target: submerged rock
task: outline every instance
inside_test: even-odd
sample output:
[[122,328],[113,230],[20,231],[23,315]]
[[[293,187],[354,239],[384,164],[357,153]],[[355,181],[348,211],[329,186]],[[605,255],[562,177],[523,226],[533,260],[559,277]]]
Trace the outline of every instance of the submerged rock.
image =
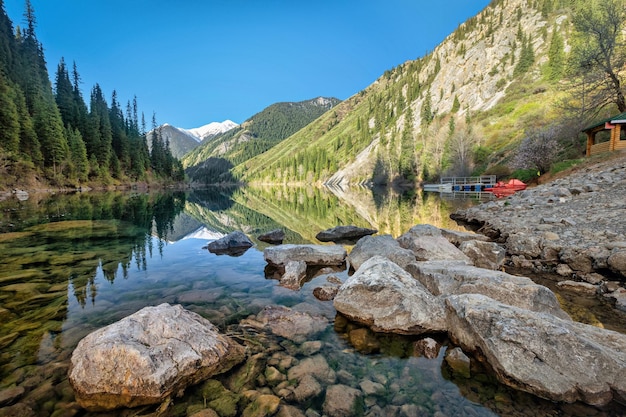
[[273,333],[277,335],[296,342],[301,343],[308,339],[314,335],[325,330],[329,323],[325,317],[314,315],[308,313],[296,311],[287,307],[274,305],[265,307],[256,317],[256,319],[248,319],[243,321],[242,324],[259,329],[267,328]]
[[78,403],[87,410],[109,410],[121,407],[134,407],[142,405],[159,403],[169,396],[181,394],[187,386],[195,384],[213,375],[225,372],[245,358],[244,348],[220,333],[214,325],[197,314],[183,309],[180,305],[172,306],[165,303],[155,307],[147,307],[117,322],[93,332],[81,340],[72,355],[68,379],[74,389]]
[[343,385],[333,385],[327,388],[325,400],[323,406],[323,410],[324,414],[333,417],[351,417],[349,416],[359,415],[358,410],[363,410],[364,406],[361,391],[351,387]]
[[350,225],[348,226],[339,226],[317,233],[316,238],[322,242],[330,242],[355,241],[363,237],[377,233],[377,229],[364,228]]

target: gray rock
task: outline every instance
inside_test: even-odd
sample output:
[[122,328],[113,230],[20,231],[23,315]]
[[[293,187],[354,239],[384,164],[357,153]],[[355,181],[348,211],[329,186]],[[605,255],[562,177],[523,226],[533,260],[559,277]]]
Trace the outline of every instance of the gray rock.
[[385,386],[380,383],[372,381],[369,379],[365,379],[360,382],[359,386],[362,392],[367,396],[381,396],[385,394]]
[[[299,380],[297,386],[293,390],[293,397],[293,401],[300,403],[304,403],[312,398],[316,397],[322,393],[323,389],[319,382],[310,374],[305,374]],[[292,398],[288,398],[291,400]]]
[[215,241],[211,242],[207,245],[207,249],[212,253],[219,254],[225,254],[233,256],[240,256],[248,249],[254,245],[245,234],[239,231],[235,231]]
[[301,343],[326,329],[328,325],[328,318],[294,310],[287,307],[274,305],[265,307],[256,317],[256,319],[247,319],[242,321],[242,325],[263,329],[267,328],[273,333],[290,340]]
[[468,240],[463,242],[462,242],[459,248],[472,262],[476,267],[494,270],[498,270],[504,265],[506,251],[503,247],[493,242],[489,242],[476,240]]
[[472,240],[485,241],[489,241],[489,238],[483,235],[471,232],[464,231],[460,231],[440,228],[442,236],[446,238],[449,242],[458,247],[464,242]]
[[481,294],[503,303],[538,312],[552,314],[563,319],[569,319],[568,315],[561,309],[560,305],[553,292],[543,286],[536,284],[528,278],[511,275],[504,272],[484,269],[449,261],[431,261],[411,264],[407,269],[413,277],[419,281],[433,294],[437,296],[447,296],[459,294]]
[[285,266],[285,271],[283,275],[280,280],[280,285],[291,289],[296,290],[300,289],[305,278],[306,278],[307,266],[306,262],[302,261],[297,261],[289,260]]
[[318,381],[327,384],[333,384],[336,380],[336,375],[334,370],[329,366],[327,360],[320,354],[302,360],[297,365],[289,369],[288,374],[288,379],[300,381],[306,376],[313,376]]
[[442,301],[430,293],[426,288],[400,267],[386,258],[375,256],[367,261],[341,286],[337,295],[334,300],[334,305],[337,310],[352,320],[365,324],[376,331],[406,334],[420,334],[426,332],[440,332],[446,330],[445,315]]
[[506,241],[506,247],[509,252],[512,253],[523,256],[529,259],[540,257],[541,253],[540,239],[538,236],[530,235],[527,233],[514,233],[509,235]]
[[420,357],[424,357],[428,359],[434,359],[438,357],[441,346],[438,342],[431,338],[427,337],[416,341],[413,345],[413,355]]
[[159,403],[169,396],[181,394],[187,386],[195,384],[212,376],[226,371],[245,358],[244,348],[222,334],[207,320],[195,313],[185,310],[180,305],[172,306],[165,303],[155,307],[147,307],[117,322],[93,332],[81,340],[72,355],[68,379],[74,389],[78,403],[87,410],[103,410]]
[[500,381],[513,387],[553,401],[574,402],[579,400],[592,405],[603,405],[608,403],[616,396],[626,397],[626,335],[577,322],[563,320],[549,314],[540,313],[499,303],[485,296],[473,294],[449,296],[446,301],[451,339],[468,352],[480,352],[493,368]]
[[448,365],[455,373],[462,376],[466,378],[470,378],[471,374],[471,363],[470,358],[458,347],[446,350],[445,360]]
[[573,276],[571,275],[575,272],[566,264],[558,264],[555,271],[558,275],[566,277]]
[[305,417],[305,414],[297,408],[293,406],[283,404],[276,415],[276,417]]
[[622,276],[626,276],[626,250],[618,250],[613,251],[608,258],[607,262],[611,269],[616,272],[621,274]]
[[302,261],[309,265],[340,265],[344,263],[347,255],[346,249],[339,245],[304,245],[287,244],[264,249],[264,259],[269,263],[275,265],[285,265],[290,261]]
[[574,292],[581,294],[594,295],[598,290],[598,286],[585,282],[578,282],[570,280],[564,280],[566,281],[561,281],[557,283],[558,287],[564,290]]
[[316,235],[316,239],[322,242],[340,242],[350,240],[355,241],[363,237],[377,233],[377,230],[373,229],[359,227],[351,225],[346,226],[339,226],[320,232]]
[[265,233],[258,236],[258,240],[261,241],[272,244],[281,244],[284,240],[285,236],[285,232],[281,229],[275,229]]
[[352,268],[356,270],[366,261],[370,258],[376,255],[386,257],[403,268],[409,263],[415,261],[415,256],[411,250],[407,249],[401,248],[399,243],[390,235],[379,235],[377,236],[366,236],[359,240],[353,248],[348,256],[348,260]]
[[325,400],[323,406],[323,412],[330,417],[350,417],[354,416],[354,410],[357,409],[357,402],[362,401],[362,395],[361,391],[345,385],[333,385],[327,388]]
[[317,287],[313,290],[313,294],[318,300],[323,301],[329,301],[333,300],[337,293],[338,293],[339,287],[338,285],[321,285],[323,286]]
[[441,232],[438,228],[428,225],[419,225],[413,227],[406,233],[401,236],[397,239],[401,247],[412,251],[418,261],[441,260],[460,260],[470,264],[471,260],[455,246],[442,236]]

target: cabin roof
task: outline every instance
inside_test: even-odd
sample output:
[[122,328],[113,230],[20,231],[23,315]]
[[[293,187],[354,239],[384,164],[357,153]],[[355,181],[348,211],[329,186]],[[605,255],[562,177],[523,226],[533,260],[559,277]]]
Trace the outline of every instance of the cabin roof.
[[605,123],[618,124],[626,124],[626,112],[623,113],[619,114],[618,114],[597,122],[590,126],[586,127],[581,131],[586,132],[596,129],[601,126],[605,125]]

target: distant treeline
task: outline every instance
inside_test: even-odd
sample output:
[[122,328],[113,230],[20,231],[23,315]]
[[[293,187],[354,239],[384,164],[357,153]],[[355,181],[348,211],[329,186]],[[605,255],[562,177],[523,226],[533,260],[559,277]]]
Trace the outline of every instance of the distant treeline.
[[[147,139],[144,113],[139,117],[136,96],[123,107],[118,100],[117,93],[113,91],[109,106],[98,83],[91,90],[88,107],[80,90],[81,79],[75,63],[69,69],[63,58],[59,61],[53,88],[47,69],[42,46],[35,34],[36,19],[31,3],[27,0],[24,15],[27,26],[14,28],[4,9],[4,2],[0,0],[0,178],[4,178],[4,185],[28,176],[37,177],[56,186],[79,185],[84,183],[109,184],[130,181],[180,181],[185,177],[180,162],[172,156],[168,143],[163,141],[157,129]],[[156,119],[152,115],[152,128],[156,127]]]

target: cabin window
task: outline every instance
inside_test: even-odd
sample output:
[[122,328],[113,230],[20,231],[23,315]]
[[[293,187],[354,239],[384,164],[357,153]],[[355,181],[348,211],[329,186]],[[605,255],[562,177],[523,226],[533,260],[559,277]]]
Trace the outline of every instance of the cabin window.
[[619,140],[622,141],[626,141],[626,124],[622,124],[621,126],[620,124],[620,136]]

